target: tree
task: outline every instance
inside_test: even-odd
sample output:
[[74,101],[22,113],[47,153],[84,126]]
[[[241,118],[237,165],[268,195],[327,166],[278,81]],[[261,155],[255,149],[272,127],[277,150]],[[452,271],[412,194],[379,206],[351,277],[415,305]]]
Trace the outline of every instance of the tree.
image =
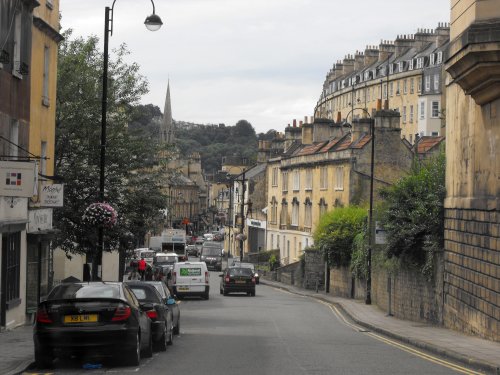
[[[60,45],[59,55],[56,124],[56,146],[55,159],[56,173],[65,179],[64,207],[55,211],[55,225],[60,231],[54,243],[67,252],[93,254],[96,248],[97,228],[90,227],[82,221],[83,212],[90,204],[99,200],[100,151],[102,74],[102,55],[97,48],[99,41],[97,37],[71,39],[71,29],[64,33],[65,40]],[[128,52],[122,44],[114,53],[115,59],[110,59],[108,74],[109,78],[105,186],[105,200],[118,211],[118,221],[115,227],[105,230],[105,250],[126,249],[142,241],[145,232],[158,219],[159,210],[166,207],[167,197],[162,193],[160,181],[161,175],[153,166],[156,162],[155,158],[161,148],[155,137],[139,131],[132,133],[128,131],[128,124],[137,117],[136,108],[139,100],[148,90],[147,80],[139,74],[139,66],[135,64],[125,64],[124,59]]]
[[354,239],[358,233],[362,233],[366,220],[366,209],[355,206],[344,207],[336,208],[321,216],[320,221],[313,235],[315,243],[315,247],[322,251],[329,265],[338,267],[349,265],[351,259]]
[[383,220],[387,235],[388,242],[387,247],[387,256],[397,258],[408,264],[420,266],[423,273],[429,278],[432,273],[432,266],[435,252],[443,248],[444,240],[444,199],[446,194],[445,189],[445,155],[443,149],[438,156],[421,162],[416,161],[409,176],[403,178],[393,185],[381,191],[381,196],[386,200],[387,208]]

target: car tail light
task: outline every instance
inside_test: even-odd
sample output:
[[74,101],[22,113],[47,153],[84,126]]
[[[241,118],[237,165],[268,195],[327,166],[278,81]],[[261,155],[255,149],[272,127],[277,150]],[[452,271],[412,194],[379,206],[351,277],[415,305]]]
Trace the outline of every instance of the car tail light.
[[251,277],[253,278],[251,279],[252,283],[255,283],[256,281],[255,277]]
[[148,310],[150,311],[146,311],[147,316],[151,319],[156,319],[158,318],[158,314],[157,314],[156,310]]
[[36,318],[38,323],[52,323],[52,320],[49,316],[45,306],[44,307],[40,307],[37,311]]
[[131,308],[128,306],[123,304],[119,304],[115,311],[112,321],[116,322],[117,321],[124,321],[128,319],[130,317],[131,313]]
[[205,272],[205,283],[208,284],[209,284],[209,272],[207,272],[209,271]]
[[174,271],[172,277],[172,283],[175,284],[176,282],[176,271]]
[[225,282],[228,283],[230,282],[230,277],[228,276],[225,277]]

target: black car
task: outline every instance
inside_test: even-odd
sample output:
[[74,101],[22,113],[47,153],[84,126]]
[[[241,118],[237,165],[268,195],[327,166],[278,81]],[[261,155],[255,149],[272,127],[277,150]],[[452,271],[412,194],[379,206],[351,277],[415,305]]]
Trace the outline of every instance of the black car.
[[152,327],[154,348],[157,350],[164,351],[167,349],[167,345],[173,345],[173,315],[170,306],[175,305],[175,300],[171,299],[166,302],[163,300],[160,294],[154,286],[146,282],[136,281],[125,282],[130,288],[145,309],[148,316],[152,322]]
[[247,295],[255,296],[255,288],[256,282],[254,274],[250,268],[240,267],[229,267],[225,269],[223,273],[219,275],[221,277],[220,288],[220,294],[227,295],[230,293],[242,292],[247,293]]
[[208,270],[212,269],[216,271],[222,271],[222,256],[223,252],[222,247],[218,242],[212,242],[208,241],[203,244],[200,255],[200,261],[205,262]]
[[36,365],[40,368],[51,367],[54,358],[69,355],[87,355],[103,357],[115,356],[129,365],[138,366],[142,352],[145,357],[152,357],[152,341],[151,320],[141,306],[139,302],[128,286],[119,282],[79,282],[75,283],[64,283],[57,286],[49,293],[47,300],[39,303],[33,332]]
[[180,311],[179,306],[176,302],[172,294],[167,286],[164,281],[146,281],[146,283],[152,285],[156,288],[163,300],[168,306],[172,312],[173,324],[173,333],[177,335],[180,333]]

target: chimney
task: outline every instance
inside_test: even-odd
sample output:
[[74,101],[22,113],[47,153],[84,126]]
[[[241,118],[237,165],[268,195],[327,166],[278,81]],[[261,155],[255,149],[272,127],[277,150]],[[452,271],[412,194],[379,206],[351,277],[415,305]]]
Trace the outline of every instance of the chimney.
[[343,75],[347,75],[353,72],[354,68],[354,57],[351,55],[347,55],[343,60]]
[[364,64],[364,55],[362,51],[356,51],[356,53],[354,57],[355,60],[354,65],[354,69],[355,71],[359,71],[363,69],[365,65]]
[[429,29],[418,29],[416,34],[415,35],[415,47],[417,51],[420,51],[427,47],[429,43],[434,42],[435,42],[436,38],[435,34],[434,36],[434,31]]
[[395,47],[393,43],[391,41],[385,40],[381,40],[380,44],[379,45],[379,55],[378,62],[383,62],[387,60],[395,51]]
[[296,125],[296,119],[293,119],[293,128],[296,128],[297,123]]
[[307,124],[308,124],[308,116],[304,116],[304,122],[302,123]]
[[378,48],[379,47],[373,46],[366,46],[364,53],[364,66],[369,66],[376,62],[377,62],[379,53]]
[[359,119],[355,119],[352,121],[351,138],[351,142],[354,142],[361,138],[362,134],[370,134],[371,130],[371,119],[369,118],[363,118]]
[[339,61],[335,64],[334,69],[334,77],[337,78],[341,77],[343,73],[343,66],[342,62]]
[[414,45],[415,40],[413,35],[398,35],[394,43],[395,47],[396,56],[400,56],[402,55],[409,49]]
[[449,23],[439,23],[437,28],[435,30],[435,39],[437,47],[440,47],[446,43],[450,40],[450,27]]

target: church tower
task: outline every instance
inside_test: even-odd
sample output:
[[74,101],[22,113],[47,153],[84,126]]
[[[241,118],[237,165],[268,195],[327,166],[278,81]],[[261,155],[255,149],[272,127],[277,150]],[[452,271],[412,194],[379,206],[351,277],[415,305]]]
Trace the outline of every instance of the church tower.
[[170,144],[174,143],[174,129],[172,115],[170,93],[169,81],[168,81],[166,98],[165,103],[163,120],[160,133],[161,137],[161,141]]

